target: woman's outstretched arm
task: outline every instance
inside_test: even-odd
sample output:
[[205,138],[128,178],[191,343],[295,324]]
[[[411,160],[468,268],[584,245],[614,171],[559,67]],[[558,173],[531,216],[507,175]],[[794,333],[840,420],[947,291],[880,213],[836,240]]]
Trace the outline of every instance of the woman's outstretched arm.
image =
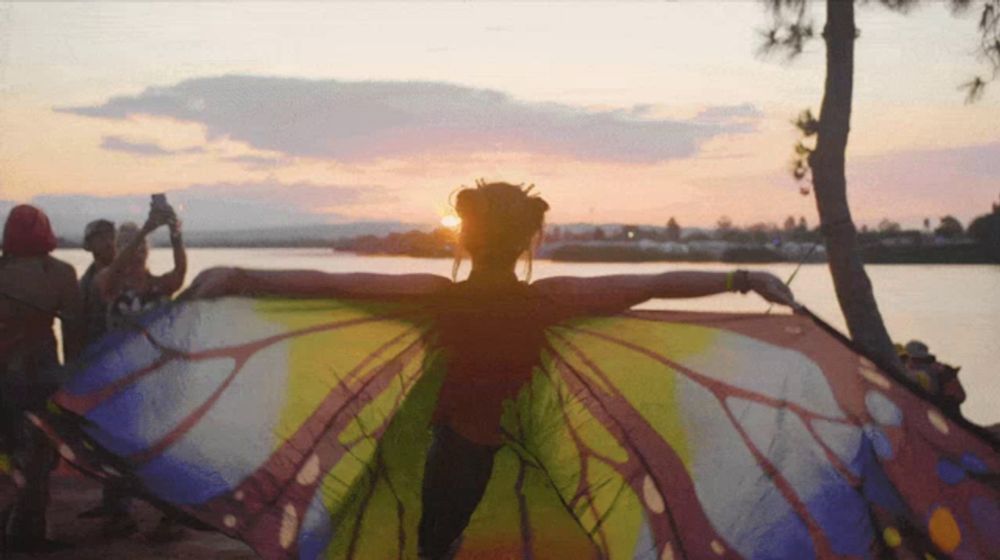
[[411,274],[397,275],[366,273],[329,273],[312,270],[258,270],[220,267],[206,270],[198,275],[181,297],[187,299],[232,296],[264,296],[302,298],[321,298],[328,297],[404,299],[434,293],[452,282],[446,277],[428,274]]
[[181,221],[174,216],[168,223],[170,234],[170,240],[172,249],[174,268],[165,274],[157,277],[158,286],[161,293],[171,295],[178,291],[183,285],[187,270],[187,258],[181,231]]
[[689,298],[706,296],[731,291],[753,291],[769,302],[796,307],[793,294],[782,281],[770,273],[760,272],[734,271],[730,272],[676,271],[657,274],[635,275],[615,275],[592,277],[555,277],[543,279],[534,283],[534,287],[561,305],[581,313],[617,313],[650,299],[667,298]]

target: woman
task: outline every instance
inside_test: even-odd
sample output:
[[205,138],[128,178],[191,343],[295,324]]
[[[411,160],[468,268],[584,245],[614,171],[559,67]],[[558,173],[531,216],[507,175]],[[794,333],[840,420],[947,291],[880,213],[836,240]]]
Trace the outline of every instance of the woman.
[[[172,209],[153,207],[142,229],[131,222],[126,222],[119,227],[115,241],[117,253],[113,261],[96,275],[94,282],[108,310],[108,330],[125,326],[142,314],[168,301],[182,286],[186,275],[187,263],[181,232],[180,223]],[[174,267],[170,272],[159,276],[153,275],[147,267],[148,251],[147,236],[163,225],[168,225],[173,253]]]
[[[94,288],[100,296],[106,309],[106,331],[129,326],[143,314],[170,301],[183,284],[186,273],[187,263],[180,224],[172,208],[153,205],[142,228],[131,222],[122,223],[114,237],[115,255],[112,261],[94,276]],[[82,513],[82,518],[106,517],[102,532],[106,537],[123,537],[135,532],[139,527],[129,514],[130,500],[127,492],[113,484],[107,484],[103,490],[101,504]],[[173,253],[174,269],[158,277],[148,270],[148,235],[163,225],[168,225]],[[180,536],[180,528],[170,518],[164,517],[151,536],[154,540],[170,541]]]
[[75,271],[71,265],[49,255],[56,248],[56,238],[47,217],[40,209],[22,204],[11,211],[4,227],[3,252],[0,258],[0,406],[4,443],[12,449],[15,467],[22,481],[6,529],[9,546],[16,551],[41,552],[61,548],[59,544],[46,539],[46,513],[49,497],[48,476],[55,463],[55,452],[40,430],[24,420],[24,412],[42,407],[57,382],[53,374],[58,368],[57,343],[52,329],[54,317],[60,318],[66,360],[72,360],[79,352],[82,341],[82,305]]
[[434,437],[426,460],[418,547],[422,558],[448,558],[456,550],[460,536],[481,498],[492,471],[494,455],[505,441],[499,427],[504,401],[513,398],[529,379],[538,358],[546,325],[577,314],[617,313],[651,298],[697,297],[729,291],[755,291],[769,301],[794,306],[792,294],[778,278],[766,273],[671,272],[652,275],[619,275],[588,278],[554,277],[528,284],[518,281],[514,270],[521,255],[527,255],[530,275],[530,252],[541,234],[548,203],[521,187],[505,183],[478,183],[476,188],[465,188],[457,194],[455,208],[462,221],[460,245],[471,257],[472,269],[468,280],[457,283],[436,275],[331,274],[309,271],[253,271],[237,269],[213,269],[196,278],[190,294],[195,297],[247,294],[293,297],[420,298],[431,303],[437,317],[438,341],[445,352],[446,372],[432,420]]

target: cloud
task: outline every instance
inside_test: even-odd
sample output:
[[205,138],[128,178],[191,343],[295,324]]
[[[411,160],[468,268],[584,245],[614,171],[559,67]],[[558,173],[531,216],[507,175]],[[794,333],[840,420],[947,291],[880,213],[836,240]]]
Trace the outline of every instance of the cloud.
[[645,105],[632,109],[592,111],[564,104],[519,101],[500,91],[471,88],[439,82],[383,81],[356,82],[228,75],[187,80],[168,87],[151,87],[138,94],[113,97],[98,105],[56,108],[57,111],[95,118],[124,119],[140,115],[203,124],[210,139],[224,137],[245,143],[257,149],[285,154],[350,162],[444,153],[521,152],[568,157],[580,160],[643,163],[654,163],[693,156],[702,142],[718,135],[751,131],[759,113],[746,106],[705,110],[709,118],[681,119],[651,118]]
[[197,146],[172,150],[163,147],[155,143],[129,140],[118,136],[103,136],[100,147],[105,150],[122,152],[140,156],[149,156],[153,157],[188,154],[198,154],[206,152],[204,148]]
[[263,156],[249,155],[234,156],[222,158],[222,161],[236,163],[249,170],[259,171],[262,170],[270,170],[279,167],[289,166],[293,161],[292,158],[284,157]]
[[739,105],[717,106],[709,107],[701,111],[695,118],[695,122],[724,124],[739,121],[755,121],[763,117],[764,113],[757,107],[749,103]]
[[[378,203],[393,199],[383,187],[370,185],[345,185],[302,183],[287,184],[274,181],[198,184],[166,191],[168,199],[179,211],[187,229],[201,231],[253,229],[336,222],[345,219],[339,209]],[[130,220],[140,222],[144,219],[149,206],[149,194],[106,197],[83,195],[40,195],[33,198],[30,203],[45,209],[59,235],[74,238],[79,237],[86,223],[94,219],[103,218],[119,222]],[[5,202],[0,200],[0,210],[4,209]]]

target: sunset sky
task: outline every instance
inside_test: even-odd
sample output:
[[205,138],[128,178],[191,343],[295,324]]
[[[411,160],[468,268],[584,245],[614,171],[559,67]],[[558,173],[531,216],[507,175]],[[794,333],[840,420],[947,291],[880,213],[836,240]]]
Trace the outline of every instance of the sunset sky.
[[[184,208],[188,229],[207,230],[363,220],[437,221],[446,210],[449,192],[478,178],[534,183],[552,206],[550,222],[629,222],[660,225],[673,215],[685,226],[712,225],[723,214],[738,224],[781,222],[790,213],[816,223],[813,198],[801,196],[788,171],[796,133],[790,122],[800,110],[820,105],[824,69],[822,43],[816,40],[793,62],[759,56],[760,31],[770,19],[761,2],[605,3],[272,4],[0,4],[0,211],[16,202],[35,201],[58,220],[67,215],[139,219],[149,193],[165,191]],[[996,83],[979,104],[965,105],[958,85],[984,69],[972,54],[976,43],[975,13],[956,17],[940,2],[928,2],[904,16],[871,4],[860,7],[855,100],[848,168],[850,198],[858,222],[874,225],[885,215],[910,226],[951,213],[964,222],[987,211],[1000,192],[1000,89]]]

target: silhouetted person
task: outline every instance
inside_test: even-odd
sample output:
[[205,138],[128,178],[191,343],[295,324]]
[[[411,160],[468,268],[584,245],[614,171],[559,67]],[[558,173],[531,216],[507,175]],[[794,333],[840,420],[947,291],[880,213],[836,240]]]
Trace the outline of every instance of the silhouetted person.
[[41,410],[59,382],[56,376],[59,366],[57,344],[53,331],[53,320],[58,317],[61,321],[65,358],[70,361],[78,355],[82,342],[82,304],[75,271],[71,265],[49,255],[56,248],[56,239],[48,219],[42,211],[29,205],[20,205],[11,210],[4,227],[3,252],[0,261],[0,406],[5,444],[12,450],[18,494],[5,529],[10,550],[26,552],[45,552],[66,546],[47,539],[46,512],[49,500],[49,475],[56,462],[56,453],[42,431],[26,420],[25,413]]
[[939,362],[934,354],[930,353],[927,344],[917,340],[911,340],[904,347],[901,357],[906,368],[906,373],[911,380],[915,381],[920,388],[937,403],[940,408],[954,415],[961,415],[960,406],[966,399],[966,394],[958,378],[959,368]]
[[[89,345],[100,339],[108,331],[108,307],[95,282],[96,275],[112,263],[116,255],[116,232],[114,223],[104,218],[87,223],[84,233],[84,249],[92,254],[93,260],[81,278],[80,282],[85,318],[85,343]],[[137,530],[138,526],[129,514],[129,501],[127,493],[113,482],[109,482],[102,490],[102,499],[100,505],[85,511],[78,516],[82,518],[109,518],[101,531],[107,536],[125,536]]]
[[115,239],[116,235],[114,222],[102,219],[98,219],[87,224],[84,234],[84,249],[91,253],[93,260],[81,277],[80,284],[85,316],[85,343],[89,344],[99,339],[107,330],[107,307],[94,282],[97,274],[112,263],[116,254]]

